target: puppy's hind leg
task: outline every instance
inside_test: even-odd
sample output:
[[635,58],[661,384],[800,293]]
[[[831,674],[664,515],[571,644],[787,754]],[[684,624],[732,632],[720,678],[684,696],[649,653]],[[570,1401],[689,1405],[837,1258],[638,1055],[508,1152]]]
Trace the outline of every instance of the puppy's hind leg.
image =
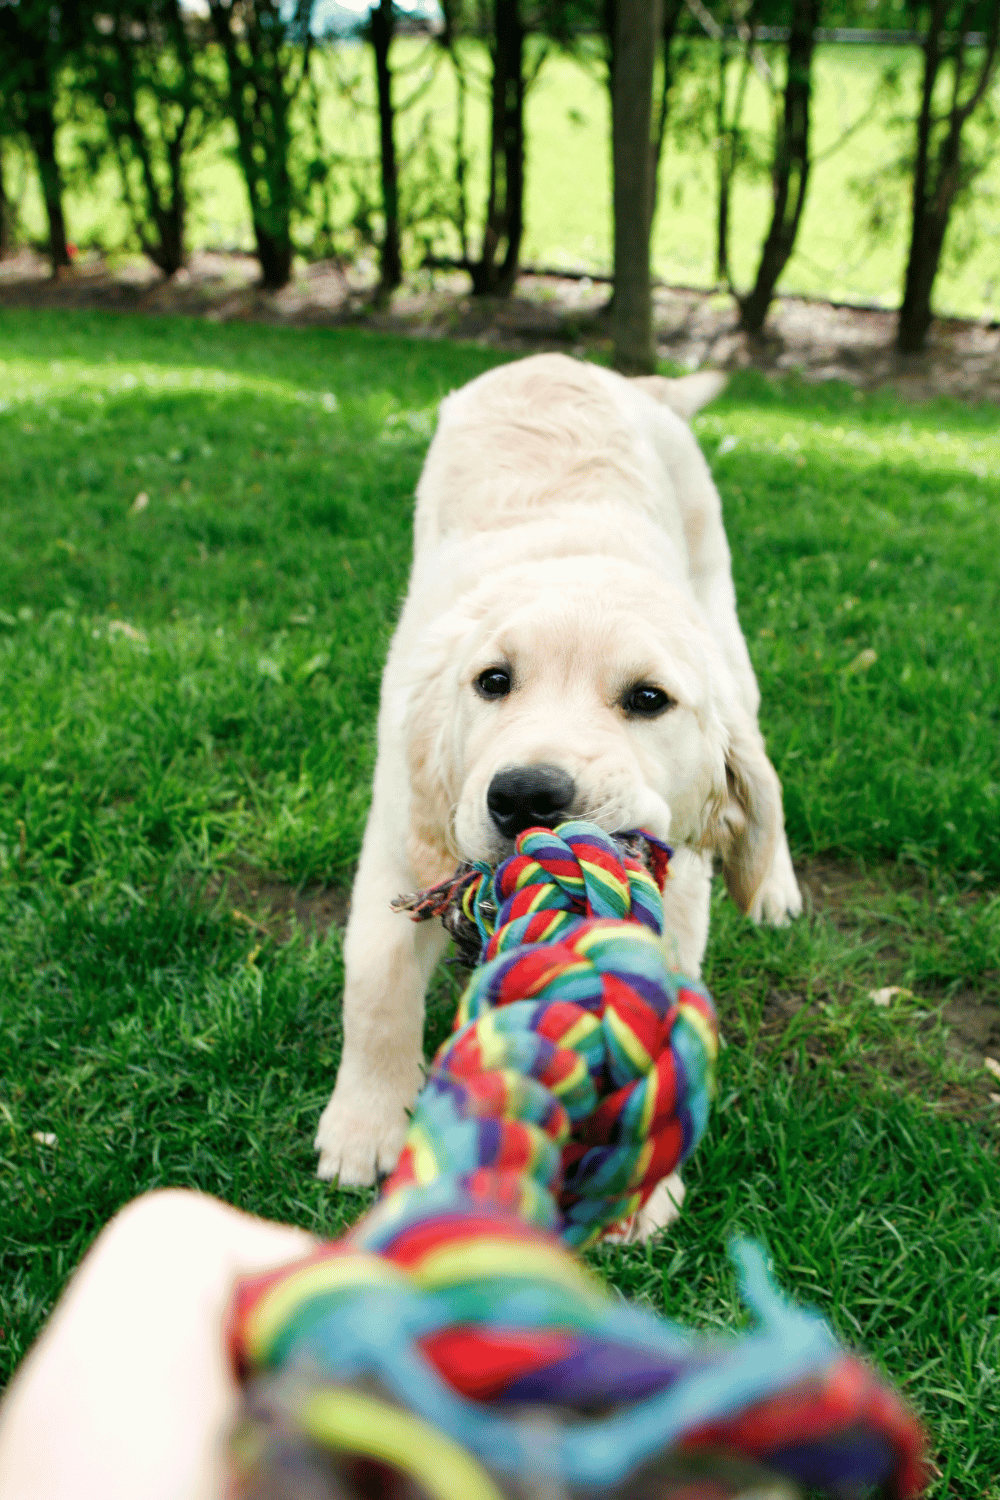
[[412,874],[394,850],[399,846],[398,829],[394,842],[381,825],[377,793],[366,833],[354,889],[345,942],[344,1043],[335,1090],[320,1119],[315,1144],[320,1154],[318,1176],[349,1186],[366,1186],[396,1165],[408,1126],[408,1113],[422,1084],[424,996],[428,980],[447,939],[439,922],[414,924],[407,913],[393,912],[391,900],[414,885]]

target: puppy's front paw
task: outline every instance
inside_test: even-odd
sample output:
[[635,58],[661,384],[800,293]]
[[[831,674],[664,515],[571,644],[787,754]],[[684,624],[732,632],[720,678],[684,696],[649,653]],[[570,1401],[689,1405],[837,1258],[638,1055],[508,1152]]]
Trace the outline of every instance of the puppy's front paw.
[[320,1152],[317,1173],[322,1180],[337,1180],[342,1187],[371,1186],[380,1174],[388,1173],[395,1167],[403,1146],[409,1123],[406,1107],[413,1101],[401,1099],[397,1096],[382,1097],[363,1090],[345,1090],[338,1087],[321,1115],[314,1146]]
[[679,1217],[686,1193],[686,1189],[679,1172],[674,1172],[658,1184],[643,1207],[628,1220],[606,1233],[603,1239],[619,1243],[644,1243]]
[[750,913],[751,918],[755,923],[778,927],[787,925],[803,911],[803,901],[786,843],[782,842],[776,853],[770,870],[757,895]]

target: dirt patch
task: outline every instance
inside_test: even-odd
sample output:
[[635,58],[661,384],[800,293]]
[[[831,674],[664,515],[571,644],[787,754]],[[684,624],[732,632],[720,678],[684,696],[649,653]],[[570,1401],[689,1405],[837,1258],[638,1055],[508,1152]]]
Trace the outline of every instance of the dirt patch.
[[[984,997],[982,990],[962,990],[950,998],[943,1007],[943,1012],[950,1029],[948,1045],[953,1054],[975,1066],[982,1064],[984,1057],[988,1056],[1000,1062],[1000,1006]],[[1000,1079],[993,1078],[992,1091],[1000,1093]],[[1000,980],[1000,975],[994,975],[994,982]]]
[[[1000,1080],[983,1071],[984,1057],[1000,1058],[1000,975],[985,975],[980,986],[945,995],[922,984],[919,996],[920,1016],[902,1015],[889,1043],[867,1046],[848,1067],[863,1081],[875,1072],[911,1092],[919,1092],[952,1115],[981,1122],[997,1118]],[[879,940],[879,984],[899,984],[907,966],[906,946],[884,905],[893,894],[924,895],[930,885],[925,874],[913,868],[863,865],[856,861],[823,857],[801,861],[796,868],[808,912],[820,916],[861,943]],[[350,896],[345,889],[319,885],[296,886],[244,863],[214,874],[204,889],[203,899],[263,942],[286,943],[297,928],[323,938],[332,926],[345,926]],[[803,1008],[823,1000],[848,1005],[859,999],[852,982],[843,993],[834,982],[826,996],[784,987],[777,983],[766,1001],[758,1040],[763,1046],[777,1046]],[[805,1058],[821,1064],[824,1046],[821,1030],[805,1044]],[[942,1042],[946,1055],[960,1065],[960,1075],[942,1078],[939,1059]],[[452,959],[460,984],[467,971]]]
[[[154,314],[172,313],[292,326],[358,326],[428,338],[453,338],[514,351],[563,348],[581,354],[608,349],[607,284],[587,278],[526,274],[518,282],[517,295],[507,299],[472,298],[465,273],[416,273],[396,293],[389,308],[375,309],[371,303],[373,270],[363,262],[349,268],[329,261],[301,268],[292,283],[278,294],[265,293],[256,285],[257,263],[251,256],[207,251],[194,254],[188,267],[167,283],[146,260],[109,263],[96,256],[84,257],[58,281],[48,277],[44,260],[27,250],[0,263],[0,307],[88,308]],[[776,298],[763,339],[751,340],[736,330],[735,304],[729,295],[660,286],[655,292],[654,315],[659,354],[685,367],[754,368],[769,372],[799,371],[810,380],[837,378],[864,389],[890,385],[909,399],[922,399],[941,394],[1000,403],[1000,324],[962,319],[937,319],[924,354],[902,357],[893,349],[894,312],[843,306],[797,297]]]
[[247,865],[241,864],[213,874],[205,888],[205,898],[217,909],[227,912],[234,921],[278,943],[287,942],[296,926],[323,938],[332,925],[345,926],[349,903],[349,893],[339,888],[318,885],[296,886]]
[[927,877],[916,867],[893,866],[891,877],[884,866],[864,864],[857,860],[826,856],[810,858],[796,863],[796,874],[808,909],[826,914],[839,926],[847,925],[849,913],[856,913],[858,906],[866,900],[875,900],[891,891],[922,892],[927,889]]
[[[978,986],[947,992],[922,982],[917,998],[926,1020],[902,1019],[896,1041],[876,1057],[866,1057],[865,1066],[876,1066],[887,1075],[921,1091],[928,1083],[941,1106],[956,1114],[979,1119],[995,1115],[1000,1080],[983,1070],[985,1057],[1000,1058],[1000,971],[983,973]],[[908,960],[906,940],[890,910],[893,895],[927,896],[931,884],[925,873],[912,867],[865,865],[851,859],[812,858],[796,865],[806,907],[861,943],[878,941],[879,987],[902,983]],[[931,1078],[916,1042],[920,1033],[936,1034],[948,1057],[970,1073],[962,1082],[951,1081],[942,1088],[940,1080]],[[778,1038],[811,997],[776,990],[766,1003],[764,1035]],[[972,904],[986,893],[977,888],[956,899]],[[845,998],[831,992],[830,999]]]

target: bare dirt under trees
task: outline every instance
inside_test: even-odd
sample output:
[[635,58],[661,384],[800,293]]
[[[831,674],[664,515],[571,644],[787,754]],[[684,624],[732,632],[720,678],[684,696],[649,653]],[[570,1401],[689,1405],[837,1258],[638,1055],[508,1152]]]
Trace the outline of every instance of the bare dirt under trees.
[[[29,250],[0,262],[0,306],[81,309],[205,316],[215,321],[246,320],[292,326],[353,325],[423,337],[466,339],[511,351],[562,348],[578,353],[610,347],[607,283],[552,275],[523,274],[511,298],[472,297],[464,272],[421,272],[409,277],[386,309],[373,307],[374,268],[362,262],[345,268],[328,261],[307,266],[278,294],[260,290],[256,259],[232,253],[200,252],[192,256],[189,267],[168,282],[144,259],[110,264],[98,258],[82,258],[56,281],[49,277],[45,261]],[[728,295],[688,289],[657,287],[654,314],[658,354],[684,367],[754,368],[769,372],[799,371],[808,380],[837,378],[867,389],[889,385],[911,400],[943,395],[1000,403],[1000,323],[957,319],[935,320],[925,353],[902,356],[894,350],[895,314],[886,311],[841,306],[789,296],[775,299],[763,339],[751,340],[736,331],[736,306]]]

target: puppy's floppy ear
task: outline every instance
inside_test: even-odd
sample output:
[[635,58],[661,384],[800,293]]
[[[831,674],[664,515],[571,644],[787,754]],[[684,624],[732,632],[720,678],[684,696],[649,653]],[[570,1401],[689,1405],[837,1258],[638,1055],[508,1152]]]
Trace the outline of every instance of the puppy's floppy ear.
[[728,747],[725,754],[726,790],[716,810],[708,840],[721,856],[724,876],[729,893],[741,910],[755,920],[759,919],[759,893],[770,869],[783,824],[782,796],[779,779],[766,754],[760,731],[740,708],[727,715]]

